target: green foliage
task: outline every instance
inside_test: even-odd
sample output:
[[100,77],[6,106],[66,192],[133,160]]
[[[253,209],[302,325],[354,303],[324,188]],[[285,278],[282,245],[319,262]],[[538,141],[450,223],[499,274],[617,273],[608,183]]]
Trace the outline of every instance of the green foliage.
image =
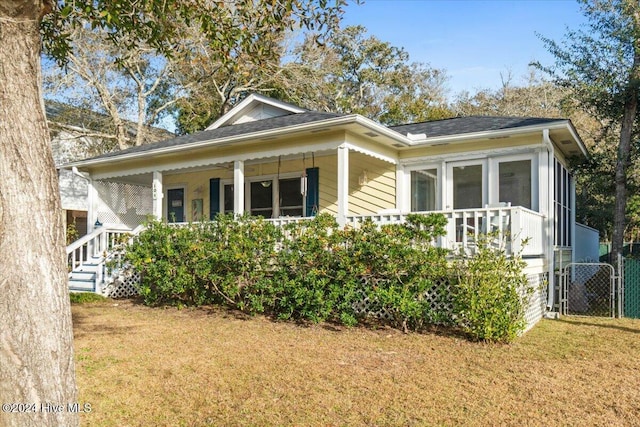
[[79,232],[78,232],[75,220],[74,221],[67,224],[66,231],[66,241],[67,245],[71,244],[79,238]]
[[139,291],[147,304],[199,304],[211,303],[226,304],[251,311],[257,311],[258,304],[243,300],[243,287],[262,281],[275,254],[275,245],[279,232],[273,225],[260,219],[240,219],[236,222],[231,215],[221,215],[214,221],[175,227],[159,222],[151,222],[126,253],[125,258],[142,274],[142,282]]
[[87,292],[74,292],[69,294],[71,303],[76,304],[90,303],[101,302],[107,301],[108,299],[101,295],[93,293]]
[[504,342],[512,342],[525,327],[524,308],[529,296],[533,290],[528,283],[527,277],[523,274],[524,262],[519,256],[508,257],[502,249],[492,247],[493,235],[482,237],[476,242],[477,248],[473,256],[461,256],[453,262],[454,282],[453,290],[454,313],[456,313],[458,326],[473,339]]
[[[562,43],[541,36],[546,47],[555,58],[555,65],[546,67],[538,63],[534,65],[549,74],[557,85],[571,89],[571,96],[580,107],[603,125],[602,137],[596,145],[606,163],[613,166],[614,195],[613,212],[607,212],[613,218],[611,235],[613,257],[622,252],[628,211],[627,196],[633,189],[631,185],[637,172],[638,162],[638,146],[636,142],[640,133],[639,106],[640,88],[640,4],[635,0],[602,0],[596,1],[580,0],[583,13],[587,19],[587,24],[582,28],[567,32]],[[608,195],[606,180],[596,189],[597,194]],[[587,180],[594,180],[599,168],[593,168]],[[601,216],[595,220],[606,225]],[[610,203],[612,198],[604,196],[605,202]],[[593,190],[593,186],[584,190]],[[605,164],[603,169],[610,167]]]
[[282,95],[284,99],[313,110],[343,113],[356,113],[388,125],[400,124],[445,118],[455,116],[447,107],[445,88],[446,75],[443,70],[432,68],[426,64],[409,62],[409,56],[405,50],[368,34],[363,26],[349,26],[335,31],[333,36],[323,44],[318,44],[316,34],[309,34],[301,44],[295,48],[295,58],[283,67],[284,80],[280,85],[283,89],[273,96]]
[[[430,324],[444,324],[461,327],[476,339],[508,341],[522,329],[522,301],[518,299],[520,286],[526,282],[521,274],[523,263],[519,258],[510,258],[485,246],[472,258],[454,261],[453,271],[445,250],[433,246],[434,239],[443,235],[447,219],[442,215],[408,215],[405,224],[390,224],[379,227],[370,221],[342,229],[331,215],[321,214],[315,218],[289,224],[280,229],[265,220],[246,216],[238,218],[222,215],[212,221],[178,227],[152,221],[125,254],[126,260],[141,273],[142,281],[139,290],[146,304],[174,304],[180,305],[221,304],[253,314],[264,313],[280,319],[319,322],[328,320],[348,325],[371,321],[387,323],[404,331],[419,330]],[[454,304],[454,317],[446,307]]]

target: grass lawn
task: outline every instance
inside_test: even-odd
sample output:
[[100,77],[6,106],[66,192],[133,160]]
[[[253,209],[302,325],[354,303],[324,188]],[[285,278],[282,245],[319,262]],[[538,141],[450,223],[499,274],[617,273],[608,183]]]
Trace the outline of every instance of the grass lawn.
[[543,321],[512,345],[494,345],[469,342],[461,338],[434,334],[406,334],[390,329],[343,328],[330,325],[301,326],[274,322],[262,317],[250,318],[214,309],[174,309],[148,308],[125,300],[72,305],[80,403],[91,403],[92,411],[81,416],[85,426],[382,426],[441,425],[640,426],[640,320],[619,320],[573,317]]

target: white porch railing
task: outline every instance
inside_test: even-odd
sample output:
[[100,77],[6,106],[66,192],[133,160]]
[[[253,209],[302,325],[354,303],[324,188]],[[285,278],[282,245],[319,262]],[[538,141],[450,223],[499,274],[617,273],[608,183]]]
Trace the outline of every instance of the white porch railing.
[[[144,228],[143,224],[132,230],[124,225],[106,224],[66,247],[69,275],[69,285],[77,290],[91,291],[101,293],[104,285],[112,279],[110,275],[114,273],[107,268],[107,264],[123,253],[117,248],[121,243],[130,243],[135,235],[139,234]],[[122,240],[122,235],[129,235],[130,239],[126,242]],[[89,280],[91,287],[86,287]]]
[[[540,256],[544,255],[545,229],[545,217],[540,213],[521,207],[499,207],[495,208],[469,209],[445,211],[423,212],[416,212],[416,214],[427,214],[436,213],[443,214],[448,220],[446,228],[446,235],[440,238],[437,243],[440,247],[455,250],[463,249],[468,252],[473,252],[477,241],[480,236],[489,233],[496,233],[496,245],[504,245],[507,254],[520,253],[524,256]],[[385,224],[400,223],[406,221],[407,213],[387,213],[383,214],[351,216],[346,217],[346,224],[357,227],[359,223],[370,218],[375,223],[381,225]]]
[[[504,246],[505,251],[509,254],[519,253],[523,256],[542,256],[545,252],[546,221],[544,215],[526,208],[518,206],[514,207],[490,207],[486,208],[439,211],[413,212],[425,215],[435,213],[443,214],[448,220],[446,228],[446,235],[438,239],[436,243],[439,247],[454,250],[462,249],[472,254],[475,249],[478,238],[489,233],[496,233],[495,244]],[[356,227],[364,220],[369,219],[379,225],[399,223],[406,221],[407,213],[391,213],[350,216],[346,216],[346,225]],[[314,217],[282,217],[265,220],[278,226],[299,222]],[[174,224],[180,226],[185,224]]]
[[72,270],[82,267],[89,259],[101,257],[112,248],[113,248],[118,241],[118,237],[123,234],[132,232],[132,230],[123,225],[111,224],[105,224],[95,230],[91,233],[84,236],[78,240],[67,246],[66,251],[68,262],[68,267]]

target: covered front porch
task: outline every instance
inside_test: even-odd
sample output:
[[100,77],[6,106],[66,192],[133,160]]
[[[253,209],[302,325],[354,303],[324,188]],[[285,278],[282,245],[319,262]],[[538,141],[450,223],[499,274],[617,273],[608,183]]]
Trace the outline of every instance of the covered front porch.
[[213,218],[220,213],[248,214],[271,219],[302,218],[327,213],[334,215],[343,226],[348,216],[369,214],[396,209],[396,171],[397,159],[352,143],[336,144],[332,147],[304,147],[293,152],[284,150],[241,156],[239,160],[218,158],[205,162],[173,163],[154,168],[92,173],[89,189],[89,224],[114,223],[135,227],[150,218],[171,222],[194,222]]

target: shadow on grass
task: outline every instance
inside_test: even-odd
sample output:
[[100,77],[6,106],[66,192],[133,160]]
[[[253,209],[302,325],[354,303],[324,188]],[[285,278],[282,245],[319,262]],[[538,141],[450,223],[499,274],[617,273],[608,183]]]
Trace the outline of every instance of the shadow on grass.
[[110,307],[118,304],[117,300],[107,300],[100,302],[76,303],[72,303],[72,323],[74,338],[80,338],[88,335],[95,336],[111,336],[127,334],[131,329],[127,326],[116,326],[104,323],[99,320],[100,313],[103,312],[106,307]]
[[585,318],[573,317],[563,317],[557,320],[558,321],[564,323],[576,325],[593,327],[617,330],[630,333],[636,334],[640,334],[640,329],[637,329],[619,325],[612,324],[594,323],[586,321],[585,322]]
[[[335,320],[328,320],[318,323],[303,319],[282,319],[276,315],[264,313],[258,314],[250,314],[235,308],[217,305],[210,305],[194,306],[186,305],[179,307],[169,304],[147,305],[141,297],[130,297],[121,299],[109,300],[109,305],[117,304],[126,307],[138,309],[159,310],[191,316],[216,316],[226,319],[248,321],[260,318],[273,323],[294,325],[301,328],[312,328],[317,327],[335,333],[339,333],[349,330],[366,330],[381,334],[405,334],[400,326],[395,326],[391,322],[377,321],[371,318],[362,318],[356,326],[347,326]],[[461,339],[473,342],[477,341],[459,329],[452,326],[430,324],[426,324],[415,330],[411,329],[408,333],[413,334],[434,335]],[[100,304],[89,304],[82,304],[83,307],[99,309],[105,307],[104,303]],[[83,315],[78,316],[77,324],[74,313],[74,326],[82,326]],[[113,333],[119,333],[117,329],[123,329],[122,333],[126,332],[127,328],[107,328],[105,334],[111,329]]]

